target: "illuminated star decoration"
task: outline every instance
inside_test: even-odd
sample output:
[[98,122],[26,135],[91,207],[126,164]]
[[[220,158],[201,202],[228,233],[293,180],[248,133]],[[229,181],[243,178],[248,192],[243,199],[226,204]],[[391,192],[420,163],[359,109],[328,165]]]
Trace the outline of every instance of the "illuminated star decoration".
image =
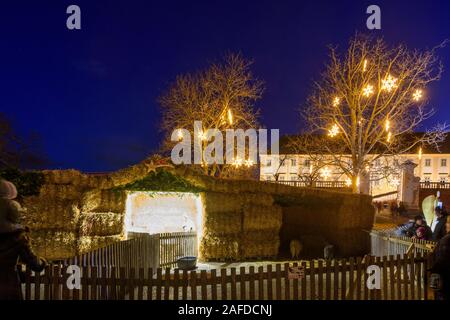
[[390,75],[389,75],[385,78],[387,79],[382,80],[382,85],[381,89],[387,91],[387,92],[391,92],[392,90],[393,89],[397,87],[397,81],[398,79],[393,77]]
[[339,128],[337,124],[334,124],[330,130],[329,131],[328,136],[333,137],[335,137],[339,132]]
[[198,134],[199,139],[202,140],[206,140],[206,133],[205,133],[202,131],[201,130]]
[[413,98],[415,101],[419,101],[422,97],[423,93],[422,95],[422,90],[418,89],[413,93]]
[[236,157],[233,162],[233,166],[237,168],[240,168],[238,167],[242,166],[243,162],[243,160],[238,157]]
[[326,180],[330,177],[331,173],[330,169],[327,168],[329,167],[325,167],[325,168],[321,170],[321,176]]
[[347,178],[345,182],[346,186],[349,187],[351,186],[351,179],[349,178]]
[[246,160],[245,161],[245,165],[246,167],[250,167],[254,165],[254,162],[250,159]]
[[363,90],[363,95],[367,97],[368,97],[374,93],[374,89],[372,85],[367,85]]

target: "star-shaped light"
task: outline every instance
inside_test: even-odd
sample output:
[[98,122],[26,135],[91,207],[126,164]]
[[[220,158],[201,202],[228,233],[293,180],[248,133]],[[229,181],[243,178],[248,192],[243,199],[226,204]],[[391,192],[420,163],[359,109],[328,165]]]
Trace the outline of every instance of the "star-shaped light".
[[327,168],[329,167],[326,167],[322,169],[321,172],[321,176],[326,180],[330,177],[331,173],[330,169]]
[[338,125],[336,124],[335,123],[329,131],[328,136],[333,137],[335,137],[339,132],[340,131]]
[[390,92],[399,85],[397,85],[397,81],[398,79],[393,77],[390,75],[389,75],[385,78],[387,79],[382,80],[382,84],[381,89],[386,91],[388,92]]
[[206,140],[207,136],[206,138],[206,133],[202,131],[201,130],[198,134],[199,139],[202,140]]
[[413,93],[413,98],[415,101],[419,101],[422,97],[423,95],[422,90],[418,89]]
[[245,165],[246,167],[250,167],[254,165],[254,163],[251,159],[247,159],[246,161],[245,159]]
[[242,166],[243,162],[243,160],[238,157],[236,157],[233,162],[233,166],[237,168],[240,168],[238,167]]
[[367,97],[371,96],[374,92],[374,89],[372,85],[367,85],[363,90],[363,95]]

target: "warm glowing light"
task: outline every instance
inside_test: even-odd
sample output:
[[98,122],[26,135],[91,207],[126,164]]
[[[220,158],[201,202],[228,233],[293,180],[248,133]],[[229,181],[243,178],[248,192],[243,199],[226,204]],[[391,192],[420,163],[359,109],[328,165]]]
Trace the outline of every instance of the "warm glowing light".
[[334,124],[330,130],[329,131],[328,136],[333,137],[335,137],[339,132],[339,128],[337,124]]
[[178,140],[182,140],[183,138],[183,133],[181,129],[179,129],[177,133],[177,136]]
[[206,140],[207,136],[206,138],[206,133],[202,131],[201,130],[198,134],[199,139],[202,140]]
[[364,73],[367,69],[367,63],[368,63],[367,59],[365,60],[364,61],[363,67],[363,71]]
[[254,165],[254,162],[250,159],[246,160],[245,161],[245,165],[246,167],[250,167]]
[[363,95],[367,97],[371,96],[374,92],[374,89],[372,85],[367,85],[363,90]]
[[356,186],[358,186],[359,188],[360,182],[360,177],[358,176],[356,180]]
[[420,147],[418,153],[418,157],[420,161],[422,157],[422,147]]
[[238,157],[237,156],[234,160],[232,165],[237,168],[241,167],[243,164],[243,160]]
[[340,98],[339,97],[335,97],[333,101],[333,106],[335,107],[339,106],[340,102]]
[[388,132],[387,138],[387,142],[390,143],[392,139],[392,135],[391,132]]
[[311,176],[313,171],[313,166],[311,165],[310,164],[309,173]]
[[382,80],[382,84],[381,89],[386,91],[388,92],[390,92],[399,85],[397,85],[397,81],[398,79],[393,77],[390,75],[389,75],[385,78],[387,79]]
[[388,132],[389,132],[390,126],[390,121],[388,120],[386,120],[385,125],[385,131]]
[[349,178],[348,177],[345,181],[346,186],[349,187],[351,186],[351,179]]
[[329,167],[326,167],[322,169],[321,172],[321,176],[326,180],[328,180],[329,176],[330,178],[331,173],[330,169],[327,168]]
[[233,115],[231,109],[228,109],[228,121],[230,125],[233,125]]
[[423,95],[422,90],[418,89],[413,93],[413,99],[416,101],[422,100],[421,99]]

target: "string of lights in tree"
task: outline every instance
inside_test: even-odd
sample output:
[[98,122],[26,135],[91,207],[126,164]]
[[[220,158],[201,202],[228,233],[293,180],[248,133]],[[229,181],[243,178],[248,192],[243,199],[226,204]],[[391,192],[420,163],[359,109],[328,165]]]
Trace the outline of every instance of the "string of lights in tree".
[[[234,117],[231,108],[225,108],[220,117],[220,121],[221,125],[227,125],[227,124],[231,126],[234,124]],[[234,168],[239,168],[243,166],[249,168],[254,165],[254,162],[250,159],[245,160],[238,157],[234,158],[231,164]],[[198,132],[198,138],[202,141],[207,141],[207,136],[206,131],[208,130],[202,130]],[[177,132],[177,137],[180,142],[183,138],[183,132],[180,128]],[[202,159],[202,163],[201,165],[202,167],[206,167],[207,165]]]
[[[391,74],[387,74],[384,79],[381,79],[380,94],[385,93],[392,93],[398,86],[398,79]],[[361,95],[365,98],[369,98],[375,94],[375,89],[374,85],[369,83],[363,87],[361,91]],[[393,134],[391,130],[391,125],[388,115],[385,120],[386,142],[391,144],[393,140]],[[336,137],[340,132],[340,126],[335,122],[328,131],[328,136],[332,138]],[[412,95],[412,101],[419,102],[423,97],[423,90],[419,89],[415,89]],[[340,106],[342,98],[336,95],[332,100],[332,106],[336,108]],[[362,72],[366,72],[369,64],[369,62],[366,58],[363,62]],[[357,123],[362,124],[361,120]]]

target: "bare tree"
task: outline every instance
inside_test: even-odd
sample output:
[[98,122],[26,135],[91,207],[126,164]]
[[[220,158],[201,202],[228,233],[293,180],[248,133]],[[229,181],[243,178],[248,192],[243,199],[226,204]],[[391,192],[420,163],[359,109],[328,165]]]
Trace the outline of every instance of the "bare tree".
[[344,55],[340,55],[335,47],[330,47],[330,59],[320,81],[315,83],[314,90],[308,100],[307,106],[301,111],[307,125],[304,134],[311,139],[303,139],[303,149],[308,149],[308,154],[325,155],[328,162],[336,167],[351,180],[353,192],[358,192],[358,181],[360,174],[365,174],[376,159],[387,156],[394,156],[409,152],[415,153],[422,145],[431,144],[437,147],[445,137],[447,125],[440,125],[420,135],[414,132],[420,130],[424,120],[432,116],[435,111],[428,106],[426,90],[429,83],[439,79],[444,68],[436,56],[436,49],[443,47],[445,43],[430,50],[422,51],[408,49],[405,45],[390,47],[381,39],[375,39],[362,35],[357,35],[350,40],[348,49]]
[[[209,129],[219,129],[224,135],[226,129],[241,129],[258,128],[258,117],[259,113],[252,104],[260,98],[263,91],[263,83],[255,78],[250,70],[252,62],[246,60],[239,54],[228,54],[221,63],[213,63],[205,70],[192,74],[179,75],[176,80],[159,99],[162,110],[162,119],[161,128],[165,135],[163,146],[163,151],[171,150],[176,142],[171,141],[172,131],[179,129],[187,129],[193,138],[195,121],[202,121],[203,132]],[[209,165],[203,164],[199,169],[208,175],[223,177],[239,174],[244,169],[239,165],[234,166],[217,164]],[[204,151],[209,142],[205,140],[201,144]]]
[[0,168],[12,168],[33,169],[42,168],[50,162],[47,159],[40,150],[40,137],[36,134],[32,134],[25,137],[23,136],[19,136],[12,127],[11,123],[4,114],[0,112]]

